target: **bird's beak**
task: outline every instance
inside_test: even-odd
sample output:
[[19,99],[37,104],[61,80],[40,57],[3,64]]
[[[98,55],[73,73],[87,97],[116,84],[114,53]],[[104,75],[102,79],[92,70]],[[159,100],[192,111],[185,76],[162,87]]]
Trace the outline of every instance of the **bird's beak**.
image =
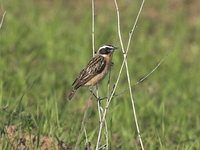
[[117,50],[118,48],[119,47],[114,47],[113,50]]

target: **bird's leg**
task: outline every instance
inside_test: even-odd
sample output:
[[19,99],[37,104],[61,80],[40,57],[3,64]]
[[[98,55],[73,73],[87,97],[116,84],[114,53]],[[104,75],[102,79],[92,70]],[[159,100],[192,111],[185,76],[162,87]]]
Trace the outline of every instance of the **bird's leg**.
[[101,98],[96,96],[92,89],[92,86],[90,86],[89,89],[91,94],[95,97],[97,101],[102,102],[100,101],[106,98],[107,97]]
[[92,86],[90,86],[89,89],[91,94],[98,100],[98,98],[94,93],[92,89]]
[[[97,96],[99,98],[97,100],[100,102],[108,97],[105,97],[101,98]],[[98,85],[96,85],[96,89],[98,92]]]

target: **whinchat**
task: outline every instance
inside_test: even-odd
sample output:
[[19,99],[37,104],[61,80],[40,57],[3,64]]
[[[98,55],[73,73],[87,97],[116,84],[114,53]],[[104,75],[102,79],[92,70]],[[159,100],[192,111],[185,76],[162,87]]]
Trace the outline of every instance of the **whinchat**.
[[68,97],[69,100],[71,100],[75,93],[80,87],[85,86],[91,86],[95,85],[101,81],[107,74],[111,67],[112,63],[112,56],[114,52],[114,51],[118,48],[111,45],[104,45],[100,47],[95,55],[89,62],[85,68],[80,72],[78,76],[73,83],[72,86],[74,86],[73,90],[71,92]]

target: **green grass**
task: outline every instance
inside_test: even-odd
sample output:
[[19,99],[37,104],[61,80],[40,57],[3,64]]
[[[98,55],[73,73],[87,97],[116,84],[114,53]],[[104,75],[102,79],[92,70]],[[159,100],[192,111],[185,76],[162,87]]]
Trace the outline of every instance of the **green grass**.
[[[23,1],[1,0],[1,15],[5,9],[7,12],[3,26],[0,33],[0,130],[7,125],[15,125],[29,134],[44,135],[53,137],[57,136],[72,149],[75,145],[90,94],[87,88],[80,89],[71,102],[66,100],[66,95],[71,89],[71,85],[76,76],[92,56],[91,31],[91,1],[81,1],[77,2],[69,1]],[[200,67],[199,62],[200,54],[199,50],[200,26],[198,7],[200,3],[196,0],[188,3],[177,0],[165,0],[161,2],[146,1],[145,6],[135,31],[128,56],[129,69],[133,84],[154,68],[160,59],[171,49],[172,52],[156,72],[141,84],[136,86],[133,91],[139,124],[145,148],[153,150],[157,149],[168,150],[191,150],[200,149],[200,111],[199,107],[200,101]],[[108,110],[107,119],[109,131],[109,142],[111,149],[140,149],[130,100],[128,92],[123,95],[116,97],[111,103]],[[114,2],[107,2],[95,1],[96,5],[95,32],[95,49],[106,42],[120,47],[117,32],[117,20]],[[127,0],[119,2],[121,17],[122,37],[127,44],[128,35],[138,11],[140,2]],[[87,113],[85,126],[93,149],[96,143],[99,124],[96,99],[93,99]],[[114,64],[111,85],[115,82],[123,57],[120,51],[116,51],[113,60]],[[126,74],[124,70],[116,93],[118,93],[127,88]],[[107,77],[99,86],[101,96],[106,95]],[[84,134],[82,134],[79,149],[83,149],[85,142]],[[1,110],[5,105],[9,105],[6,110]]]

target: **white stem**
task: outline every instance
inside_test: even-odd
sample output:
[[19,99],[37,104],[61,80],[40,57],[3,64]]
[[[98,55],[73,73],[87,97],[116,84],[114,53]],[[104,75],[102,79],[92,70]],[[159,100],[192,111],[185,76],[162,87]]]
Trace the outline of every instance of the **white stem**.
[[96,145],[96,150],[100,149],[99,148],[100,141],[103,125],[104,120],[105,122],[106,113],[107,115],[107,110],[111,101],[111,100],[113,97],[116,90],[117,86],[119,82],[119,78],[120,79],[123,67],[123,63],[122,65],[119,72],[118,77],[114,85],[114,87],[111,94],[106,103],[105,109],[103,115],[102,120],[101,118],[100,126],[99,130],[98,137]]
[[[133,31],[134,31],[139,17],[144,4],[144,1],[146,0],[143,0],[142,5],[141,3],[140,9],[139,11],[133,27],[129,36],[129,40],[126,53],[124,53],[124,59],[119,72],[118,77],[114,85],[114,87],[111,94],[106,103],[105,109],[103,115],[102,119],[100,123],[99,134],[98,132],[98,137],[96,145],[96,150],[100,149],[99,148],[99,145],[102,131],[103,125],[104,120],[105,122],[106,113],[107,115],[107,110],[111,101],[113,97],[120,79],[123,67],[124,67],[124,63],[126,62],[126,58],[129,48],[130,42],[132,37]],[[139,136],[140,142],[142,149],[144,149],[143,146],[142,139],[141,141],[141,136]],[[124,49],[123,44],[121,44],[123,51]],[[120,30],[120,29],[118,25],[118,34]],[[117,0],[115,0],[115,4],[117,4],[116,1]],[[118,5],[117,7],[116,6],[118,12]],[[118,37],[121,39],[121,36]],[[119,14],[119,12],[116,13]],[[134,107],[134,102],[133,105]],[[119,25],[119,21],[118,24]],[[138,127],[137,129],[139,129]],[[140,133],[139,131],[138,133]]]
[[5,15],[6,15],[6,10],[3,14],[0,24],[0,30],[3,24]]
[[150,72],[145,76],[134,84],[134,86],[140,83],[149,77],[158,67],[162,64],[165,59],[169,54],[171,51],[168,51],[168,52],[159,62],[153,69],[151,72]]
[[133,27],[130,33],[127,47],[126,54],[125,52],[123,43],[121,35],[120,26],[120,18],[118,5],[116,0],[114,0],[117,12],[118,24],[118,33],[121,46],[124,58],[126,68],[126,72],[127,76],[129,89],[131,101],[132,102],[132,106],[135,122],[139,138],[140,143],[142,150],[144,150],[144,148],[140,132],[138,123],[137,118],[135,107],[134,101],[133,97],[131,84],[129,71],[128,68],[127,57],[127,53],[129,49],[130,43],[134,29],[135,29],[136,25],[137,22],[142,9],[143,8],[144,0],[143,1],[141,5],[140,9],[137,16]]
[[105,119],[105,130],[106,144],[106,150],[110,149],[109,148],[108,134],[108,132],[107,121]]
[[94,9],[94,0],[92,0],[92,43],[93,57],[95,54],[95,41],[94,37],[95,39],[94,34],[94,29],[95,31],[94,24],[94,16],[95,18]]
[[[102,119],[101,114],[101,110],[100,101],[98,101],[98,110],[99,116],[99,120],[101,123],[101,117]],[[102,109],[103,109],[103,108],[102,107]]]
[[[94,24],[95,16],[94,1],[95,0],[92,0],[92,44],[93,56],[94,58],[95,52],[95,39],[94,35],[95,29]],[[101,114],[101,109],[103,114],[103,109],[100,105],[100,101],[98,101],[98,107],[99,119],[100,123],[102,119]],[[96,87],[96,93],[97,97],[99,97],[98,90],[98,84]]]
[[[153,72],[157,70],[157,69],[163,62],[166,58],[171,52],[171,51],[172,50],[168,51],[168,53],[163,57],[162,58],[154,68],[142,78],[139,80],[134,84],[131,86],[133,87],[137,85],[147,79]],[[128,89],[129,91],[129,88],[121,92],[114,96],[118,96],[124,94]],[[123,62],[124,64],[124,61]]]
[[130,44],[133,34],[133,33],[135,29],[139,18],[145,2],[145,0],[142,1],[142,2],[139,10],[136,18],[132,29],[129,35],[129,38],[127,46],[126,53],[128,52]]

